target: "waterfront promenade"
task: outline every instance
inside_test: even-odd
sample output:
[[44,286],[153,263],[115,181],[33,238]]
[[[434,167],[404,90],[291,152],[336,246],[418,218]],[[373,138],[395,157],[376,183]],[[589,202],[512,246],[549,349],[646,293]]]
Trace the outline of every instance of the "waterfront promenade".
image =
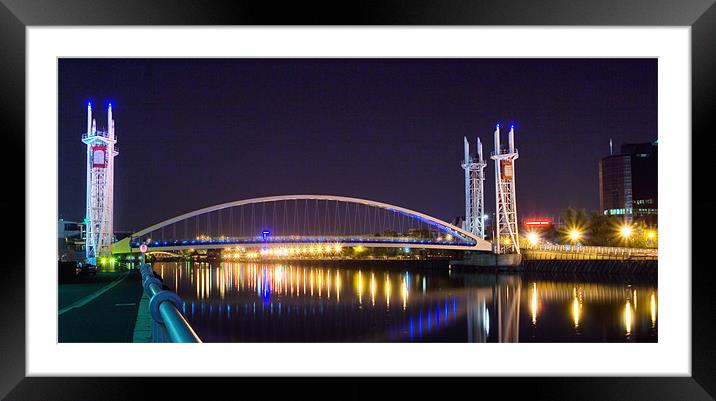
[[[126,272],[98,273],[96,277],[84,277],[73,283],[60,284],[58,288],[58,342],[132,342],[139,304],[142,295],[141,276],[138,270],[131,270]],[[112,318],[108,319],[109,314]]]

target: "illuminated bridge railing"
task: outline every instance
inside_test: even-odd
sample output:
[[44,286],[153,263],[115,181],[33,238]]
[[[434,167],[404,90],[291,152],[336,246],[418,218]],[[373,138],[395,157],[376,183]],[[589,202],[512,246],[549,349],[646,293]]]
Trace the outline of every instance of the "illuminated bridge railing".
[[231,202],[201,209],[171,218],[135,233],[129,241],[129,246],[136,249],[143,242],[150,248],[217,248],[221,247],[296,244],[313,244],[338,243],[346,246],[361,245],[379,247],[423,246],[456,249],[491,250],[489,243],[449,223],[422,213],[392,205],[363,199],[323,195],[289,195],[260,198]]
[[529,245],[526,244],[521,247],[524,255],[527,259],[540,260],[565,259],[573,258],[580,259],[615,260],[638,259],[654,260],[658,258],[658,249],[646,248],[613,247],[593,246],[555,245],[551,244]]
[[[366,237],[362,238],[358,237],[345,238],[337,237],[304,237],[300,238],[292,237],[279,238],[275,237],[265,240],[259,237],[257,238],[236,238],[188,240],[151,241],[147,243],[149,248],[181,247],[214,246],[218,247],[245,246],[302,245],[340,244],[342,245],[391,244],[411,246],[430,245],[458,246],[471,247],[475,246],[476,241],[460,242],[453,242],[448,240],[438,239],[405,238],[385,237]],[[138,248],[143,243],[140,241],[134,241],[130,244],[132,248]]]

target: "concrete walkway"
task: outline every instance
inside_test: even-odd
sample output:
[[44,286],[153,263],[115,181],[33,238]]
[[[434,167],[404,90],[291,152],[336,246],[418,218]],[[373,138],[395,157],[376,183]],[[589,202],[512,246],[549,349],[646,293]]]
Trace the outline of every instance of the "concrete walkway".
[[[124,278],[119,275],[115,276],[115,281],[107,281],[101,286],[95,283],[91,286],[87,286],[83,292],[83,296],[79,296],[80,291],[79,287],[70,292],[73,296],[65,296],[60,306],[63,313],[58,315],[58,342],[133,342],[135,325],[138,310],[143,291],[141,284],[141,273],[137,270],[130,270]],[[61,288],[69,284],[61,284]],[[94,292],[87,290],[94,288]]]
[[99,272],[94,276],[84,276],[76,277],[72,282],[64,283],[60,283],[58,287],[58,307],[60,310],[90,295],[123,276],[127,272]]
[[152,342],[152,319],[149,310],[149,297],[144,293],[143,293],[140,300],[133,336],[133,342],[138,343],[145,343]]

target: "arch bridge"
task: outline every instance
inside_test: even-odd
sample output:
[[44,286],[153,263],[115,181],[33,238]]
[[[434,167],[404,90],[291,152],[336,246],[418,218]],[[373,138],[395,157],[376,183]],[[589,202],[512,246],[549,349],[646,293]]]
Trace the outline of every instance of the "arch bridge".
[[270,252],[338,252],[345,247],[365,247],[404,248],[407,252],[411,248],[482,251],[491,251],[491,244],[479,237],[447,222],[420,212],[381,202],[349,197],[325,195],[283,195],[248,199],[224,203],[189,212],[163,221],[141,230],[124,239],[113,244],[113,253],[123,253],[136,252],[142,243],[146,243],[151,251],[179,251],[183,250],[235,248],[254,250],[263,253]]

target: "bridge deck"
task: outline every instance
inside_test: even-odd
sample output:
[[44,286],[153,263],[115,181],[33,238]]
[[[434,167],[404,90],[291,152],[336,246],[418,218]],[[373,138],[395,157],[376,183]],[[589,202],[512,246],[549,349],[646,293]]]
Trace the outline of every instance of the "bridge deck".
[[[186,249],[217,249],[235,247],[257,248],[262,247],[304,247],[334,245],[347,246],[382,247],[409,247],[435,249],[472,250],[489,250],[484,246],[478,248],[479,244],[475,242],[462,242],[421,238],[399,237],[374,237],[271,237],[265,241],[262,237],[239,238],[175,240],[151,241],[147,244],[150,250],[160,251]],[[135,240],[129,244],[132,250],[139,248],[141,242]]]

